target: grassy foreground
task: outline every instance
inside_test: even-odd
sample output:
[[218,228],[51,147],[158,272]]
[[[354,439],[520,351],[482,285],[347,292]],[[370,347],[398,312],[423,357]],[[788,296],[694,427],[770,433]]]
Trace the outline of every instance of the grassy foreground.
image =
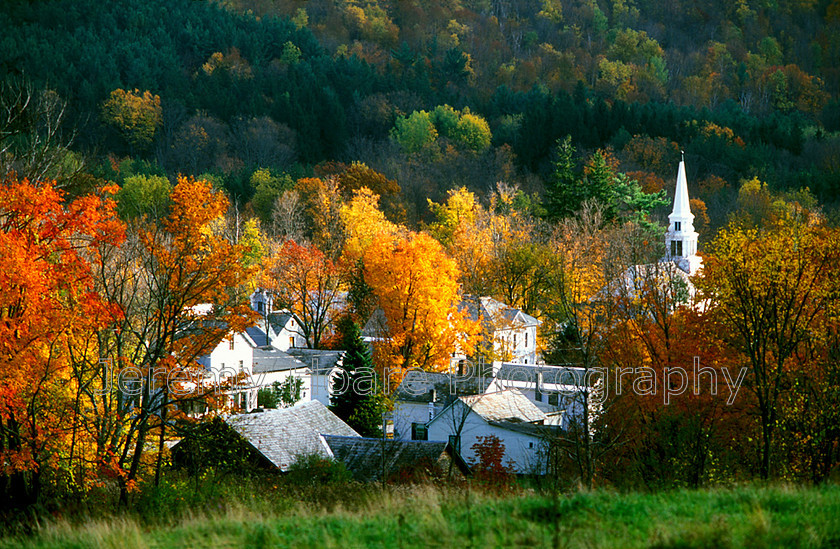
[[43,547],[115,548],[124,549],[151,547],[215,547],[250,548],[271,547],[512,547],[648,547],[671,548],[733,547],[840,547],[840,485],[811,488],[745,486],[729,489],[668,491],[656,494],[621,494],[601,491],[560,496],[555,502],[551,497],[530,493],[498,496],[472,490],[430,487],[390,488],[382,492],[361,488],[358,498],[341,496],[332,506],[271,499],[271,485],[260,495],[226,503],[215,509],[199,509],[171,516],[162,515],[152,520],[132,515],[53,521],[38,525],[32,535],[0,537],[0,548]]

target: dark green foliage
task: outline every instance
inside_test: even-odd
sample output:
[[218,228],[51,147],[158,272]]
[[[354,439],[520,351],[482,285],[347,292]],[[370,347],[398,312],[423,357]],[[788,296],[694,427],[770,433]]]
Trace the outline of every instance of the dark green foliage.
[[283,382],[275,381],[271,387],[265,387],[258,390],[258,406],[272,409],[280,407],[282,408],[292,406],[300,400],[303,386],[303,379],[293,376],[288,376]]
[[382,415],[386,409],[382,388],[372,364],[370,350],[361,337],[361,333],[357,324],[350,322],[344,334],[343,344],[346,351],[344,356],[342,369],[344,374],[333,382],[333,393],[330,409],[361,435],[365,437],[382,437]]
[[318,454],[299,455],[288,469],[287,481],[296,486],[322,486],[328,484],[337,484],[349,482],[352,478],[344,464],[333,459],[327,458]]
[[209,420],[198,423],[188,429],[179,443],[171,450],[173,463],[176,468],[183,469],[193,475],[212,469],[219,472],[227,472],[242,471],[260,463],[264,460],[241,436],[222,419],[217,416]]

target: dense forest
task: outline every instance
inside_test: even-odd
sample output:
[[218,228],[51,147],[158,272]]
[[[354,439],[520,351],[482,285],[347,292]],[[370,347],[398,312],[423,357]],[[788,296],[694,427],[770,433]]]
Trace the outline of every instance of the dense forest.
[[[6,151],[41,142],[26,135],[55,125],[42,119],[63,115],[54,138],[63,144],[76,137],[66,159],[56,163],[50,176],[77,178],[79,171],[122,184],[130,175],[205,175],[225,188],[239,206],[248,206],[270,224],[268,202],[299,178],[358,161],[400,185],[399,201],[410,225],[431,219],[426,198],[440,202],[448,190],[465,186],[486,202],[499,180],[540,198],[551,175],[558,139],[570,134],[579,167],[596,148],[610,152],[618,170],[638,180],[647,191],[671,190],[680,149],[685,151],[692,196],[704,199],[714,227],[724,223],[740,183],[756,177],[778,192],[808,187],[825,206],[832,206],[840,183],[837,132],[840,126],[840,3],[828,0],[660,2],[613,0],[499,0],[369,1],[343,0],[108,2],[57,0],[7,3],[0,20],[5,31],[0,44],[0,76],[6,82],[3,101],[9,119],[21,86],[49,96],[38,115],[8,124],[3,136]],[[268,170],[276,183],[258,194],[258,170]],[[455,117],[428,116],[446,105]]]

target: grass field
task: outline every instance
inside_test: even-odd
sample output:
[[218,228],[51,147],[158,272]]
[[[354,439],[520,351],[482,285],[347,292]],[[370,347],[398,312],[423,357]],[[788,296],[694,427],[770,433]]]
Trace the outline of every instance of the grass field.
[[474,490],[429,487],[389,488],[384,491],[369,487],[348,488],[328,504],[293,501],[270,486],[263,486],[258,495],[233,498],[228,494],[213,508],[176,507],[170,514],[163,507],[151,513],[68,520],[57,519],[39,524],[32,534],[0,537],[0,548],[43,547],[113,548],[126,549],[150,547],[219,547],[242,548],[281,547],[540,547],[623,548],[646,547],[672,548],[739,547],[840,547],[840,485],[805,488],[751,485],[729,489],[668,491],[656,494],[597,492],[568,494],[556,498],[523,491],[509,495],[494,495]]

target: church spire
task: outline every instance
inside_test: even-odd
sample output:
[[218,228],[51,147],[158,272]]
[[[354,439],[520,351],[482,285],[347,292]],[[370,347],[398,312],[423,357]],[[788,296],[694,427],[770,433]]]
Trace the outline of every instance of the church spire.
[[697,248],[697,234],[694,230],[693,222],[694,216],[691,212],[690,207],[684,158],[684,152],[679,163],[674,201],[672,212],[669,216],[669,227],[665,237],[666,253],[668,258],[677,262],[682,269],[691,274],[700,268],[701,260],[696,254]]
[[673,221],[673,219],[678,217],[682,220],[690,219],[690,222],[693,222],[694,217],[691,213],[687,185],[687,180],[685,170],[684,154],[681,150],[682,155],[682,159],[679,164],[675,197],[672,214],[669,217],[669,221]]

